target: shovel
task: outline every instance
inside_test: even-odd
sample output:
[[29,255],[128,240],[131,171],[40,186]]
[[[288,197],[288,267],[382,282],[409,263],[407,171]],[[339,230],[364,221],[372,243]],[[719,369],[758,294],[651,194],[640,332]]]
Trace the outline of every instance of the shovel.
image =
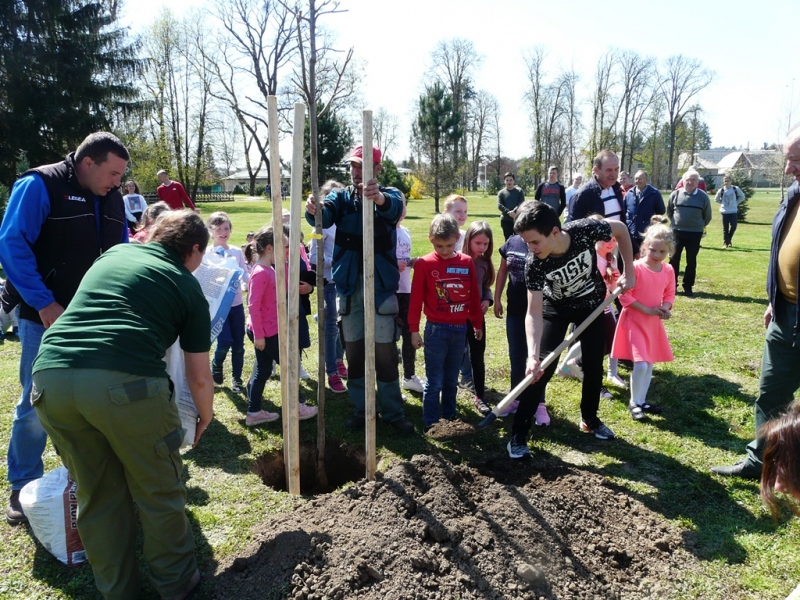
[[[622,292],[622,287],[617,287],[583,322],[576,327],[572,333],[541,362],[539,371],[544,371],[552,362],[556,361],[565,348],[569,346]],[[503,414],[513,402],[535,379],[536,374],[530,373],[476,426],[479,430],[487,427],[497,419],[499,415]]]

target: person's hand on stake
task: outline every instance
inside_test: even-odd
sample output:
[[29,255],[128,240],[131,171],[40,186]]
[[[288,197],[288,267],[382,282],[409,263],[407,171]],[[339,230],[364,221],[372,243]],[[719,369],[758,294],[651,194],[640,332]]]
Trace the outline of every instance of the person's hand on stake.
[[371,179],[365,184],[361,184],[363,187],[363,195],[365,199],[372,200],[376,205],[380,206],[385,203],[385,198],[378,185],[377,179]]

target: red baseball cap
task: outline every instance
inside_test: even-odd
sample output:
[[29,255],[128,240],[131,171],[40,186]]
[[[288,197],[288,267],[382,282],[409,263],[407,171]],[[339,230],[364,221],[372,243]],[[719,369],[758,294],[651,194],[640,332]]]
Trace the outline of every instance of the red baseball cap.
[[[346,162],[350,162],[363,163],[363,148],[361,144],[352,150],[349,155]],[[373,147],[373,164],[380,164],[382,156],[381,151],[378,147]]]

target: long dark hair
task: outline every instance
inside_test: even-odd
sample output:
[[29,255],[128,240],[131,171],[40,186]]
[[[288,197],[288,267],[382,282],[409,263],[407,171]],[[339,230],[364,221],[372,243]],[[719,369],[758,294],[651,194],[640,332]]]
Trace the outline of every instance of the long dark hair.
[[761,497],[774,518],[777,518],[782,503],[775,495],[776,483],[779,479],[784,492],[794,499],[787,504],[796,515],[800,516],[800,507],[797,501],[800,496],[800,400],[795,400],[790,404],[786,413],[765,423],[760,430],[758,435],[766,440],[761,481]]

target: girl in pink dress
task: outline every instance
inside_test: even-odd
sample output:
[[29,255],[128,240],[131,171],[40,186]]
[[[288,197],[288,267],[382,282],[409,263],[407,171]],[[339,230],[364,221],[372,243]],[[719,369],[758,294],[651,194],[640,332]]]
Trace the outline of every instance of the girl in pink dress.
[[623,307],[618,323],[611,354],[612,358],[632,360],[634,364],[630,386],[631,391],[630,412],[633,419],[640,420],[648,413],[658,414],[662,411],[658,406],[647,402],[646,398],[652,376],[654,363],[672,361],[673,356],[662,320],[670,318],[675,296],[675,281],[673,268],[664,260],[670,256],[674,240],[672,230],[658,216],[653,218],[653,224],[646,231],[641,247],[641,258],[634,262],[636,281],[635,288],[619,297]]

